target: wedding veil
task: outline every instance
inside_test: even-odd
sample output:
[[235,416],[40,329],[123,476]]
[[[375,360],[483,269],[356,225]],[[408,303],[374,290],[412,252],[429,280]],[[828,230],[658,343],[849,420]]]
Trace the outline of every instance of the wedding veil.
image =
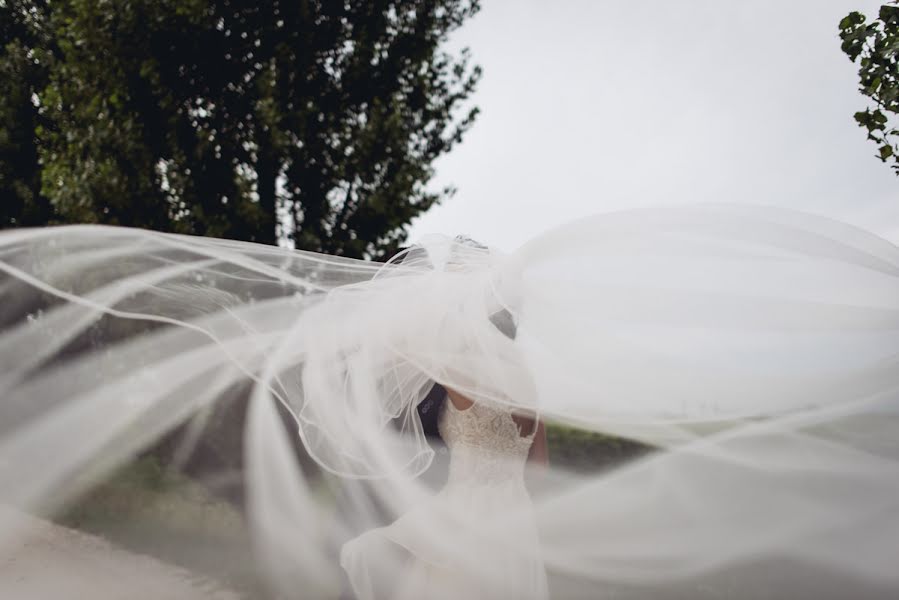
[[[508,255],[439,236],[426,237],[393,262],[381,264],[239,242],[90,225],[0,232],[0,503],[15,512],[54,512],[177,428],[186,432],[175,454],[184,457],[216,404],[238,395],[247,403],[241,476],[255,551],[274,589],[314,597],[334,595],[337,548],[347,537],[421,502],[431,491],[423,482],[436,452],[425,435],[415,409],[436,382],[473,398],[538,412],[547,423],[638,440],[653,451],[610,472],[550,470],[533,496],[542,547],[508,552],[540,551],[557,597],[595,597],[598,590],[615,588],[646,596],[699,597],[701,590],[754,598],[764,586],[825,597],[848,589],[877,595],[899,590],[899,247],[874,235],[828,219],[781,209],[724,205],[698,205],[603,214],[551,229]],[[453,526],[436,521],[431,534],[464,559],[472,574],[489,563],[472,547],[454,547]],[[16,543],[21,522],[0,512],[0,547]],[[518,326],[513,340],[490,317],[508,313]]]

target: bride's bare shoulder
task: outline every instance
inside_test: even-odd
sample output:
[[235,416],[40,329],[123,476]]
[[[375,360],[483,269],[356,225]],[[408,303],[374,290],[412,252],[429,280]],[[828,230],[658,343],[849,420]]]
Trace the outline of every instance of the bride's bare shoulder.
[[447,388],[447,396],[457,410],[465,410],[469,408],[474,404],[474,401],[451,389]]

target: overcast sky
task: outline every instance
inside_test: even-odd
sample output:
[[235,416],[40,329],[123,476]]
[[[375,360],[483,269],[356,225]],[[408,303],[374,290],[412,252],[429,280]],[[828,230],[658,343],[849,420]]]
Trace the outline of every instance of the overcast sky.
[[851,117],[867,103],[857,91],[856,68],[841,51],[836,24],[852,9],[872,16],[882,2],[866,0],[691,0],[687,1],[559,0],[482,0],[483,10],[452,38],[453,47],[469,46],[485,73],[473,100],[483,112],[463,143],[438,162],[437,184],[454,183],[459,189],[457,195],[412,224],[412,241],[426,233],[466,233],[487,244],[510,250],[550,226],[589,214],[643,205],[709,201],[774,204],[833,216],[899,240],[899,177],[873,156],[876,149]]

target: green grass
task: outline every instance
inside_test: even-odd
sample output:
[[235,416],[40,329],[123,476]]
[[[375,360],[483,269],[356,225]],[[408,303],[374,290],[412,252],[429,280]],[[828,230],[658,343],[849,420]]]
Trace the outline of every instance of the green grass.
[[[232,504],[213,495],[203,484],[164,465],[155,455],[146,455],[127,464],[53,517],[60,524],[97,535],[131,551],[149,555],[219,581],[248,598],[268,597],[259,579],[248,530],[241,511]],[[610,469],[647,452],[649,448],[639,443],[556,424],[547,424],[547,437],[552,467],[587,473]],[[314,491],[324,507],[334,502],[327,485],[317,485]]]
[[582,473],[591,473],[613,468],[642,455],[651,450],[649,446],[630,440],[605,435],[559,424],[550,423],[546,424],[547,441],[551,465]]
[[247,528],[239,511],[232,505],[211,495],[200,483],[163,466],[154,456],[144,456],[128,464],[55,515],[54,520],[63,525],[100,536],[131,551],[154,556],[164,561],[213,578],[249,597],[259,597],[259,591]]

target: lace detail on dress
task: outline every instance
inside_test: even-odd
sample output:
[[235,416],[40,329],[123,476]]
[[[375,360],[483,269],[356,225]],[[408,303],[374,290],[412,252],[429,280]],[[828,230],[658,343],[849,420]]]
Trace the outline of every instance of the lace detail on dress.
[[502,405],[479,402],[464,410],[457,409],[449,398],[447,398],[438,421],[438,429],[450,452],[448,486],[459,484],[470,485],[509,481],[523,484],[524,466],[536,432],[536,426],[528,436],[522,436],[510,410]]

